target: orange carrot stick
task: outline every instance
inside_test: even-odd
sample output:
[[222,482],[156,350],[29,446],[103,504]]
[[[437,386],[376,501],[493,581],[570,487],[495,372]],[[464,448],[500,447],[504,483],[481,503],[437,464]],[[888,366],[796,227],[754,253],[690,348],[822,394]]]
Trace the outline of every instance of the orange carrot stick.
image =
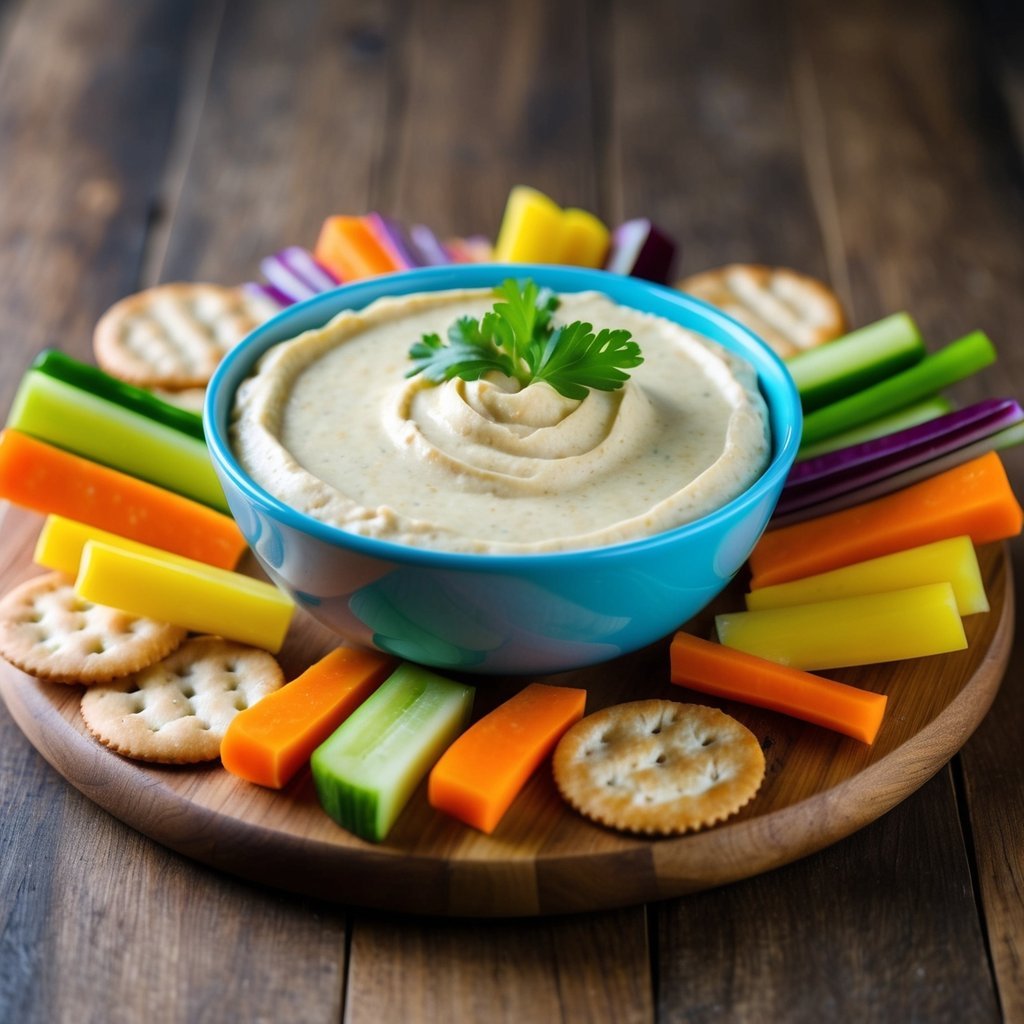
[[231,721],[221,744],[221,760],[226,770],[247,780],[267,787],[281,789],[308,762],[312,753],[377,687],[394,667],[394,659],[373,651],[351,648],[338,648],[331,652],[291,682],[240,713]]
[[1003,539],[1020,534],[1024,517],[997,454],[992,452],[882,498],[770,532],[762,537],[750,557],[751,589],[781,583],[966,533],[977,544]]
[[362,218],[354,216],[331,216],[324,221],[314,251],[315,258],[343,281],[351,281],[394,271],[401,268],[377,239],[369,226]]
[[428,798],[431,805],[486,833],[492,832],[532,773],[549,754],[565,731],[584,714],[586,690],[534,683],[475,723],[452,744],[431,770],[428,782]]
[[9,428],[0,433],[0,497],[42,513],[62,515],[139,542],[226,569],[233,569],[247,544],[234,520],[205,506],[157,486],[67,452]]
[[671,682],[704,693],[770,709],[843,733],[868,744],[873,743],[880,727],[887,701],[886,695],[860,689],[770,661],[681,632],[675,633],[670,648]]

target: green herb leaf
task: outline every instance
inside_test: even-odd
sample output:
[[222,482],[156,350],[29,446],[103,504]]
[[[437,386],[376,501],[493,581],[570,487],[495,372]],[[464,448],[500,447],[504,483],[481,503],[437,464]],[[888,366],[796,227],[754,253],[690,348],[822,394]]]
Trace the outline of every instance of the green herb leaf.
[[531,279],[520,284],[510,278],[495,290],[501,300],[478,321],[468,315],[458,319],[449,327],[447,344],[436,334],[423,335],[408,351],[414,365],[407,376],[423,373],[428,379],[438,383],[458,377],[468,380],[480,379],[490,372],[499,372],[518,381],[524,387],[535,381],[544,381],[567,398],[583,399],[591,388],[608,391],[619,389],[630,376],[623,371],[643,363],[642,353],[628,331],[603,329],[595,334],[592,325],[579,321],[556,328],[550,324],[559,299],[548,289],[539,288]]

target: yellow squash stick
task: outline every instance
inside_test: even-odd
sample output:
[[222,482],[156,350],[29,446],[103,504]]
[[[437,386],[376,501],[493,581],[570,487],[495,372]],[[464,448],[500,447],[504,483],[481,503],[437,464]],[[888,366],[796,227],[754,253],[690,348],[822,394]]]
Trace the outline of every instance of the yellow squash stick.
[[171,622],[197,632],[211,633],[276,652],[282,646],[294,609],[293,601],[272,585],[241,574],[182,559],[143,554],[108,543],[92,540],[85,543],[75,588],[77,595],[93,602],[121,609],[135,615]]
[[36,564],[74,577],[78,574],[84,545],[93,539],[134,553],[160,557],[187,565],[195,565],[195,560],[175,555],[160,548],[138,542],[109,531],[55,514],[49,514],[46,519],[38,537],[33,558]]
[[595,268],[603,266],[609,250],[612,235],[606,225],[593,214],[582,209],[570,208],[563,211],[561,246],[553,262]]
[[967,642],[951,584],[944,582],[895,591],[772,609],[716,615],[717,633],[722,644],[785,665],[808,670],[828,669],[914,658],[964,649]]
[[960,616],[989,611],[989,607],[975,550],[970,537],[960,536],[853,564],[842,568],[755,590],[746,595],[747,610],[754,611],[910,588],[931,583],[948,582],[952,585]]
[[550,263],[561,253],[564,227],[563,211],[555,202],[541,192],[526,186],[515,186],[510,192],[495,246],[495,261],[500,262],[529,262]]

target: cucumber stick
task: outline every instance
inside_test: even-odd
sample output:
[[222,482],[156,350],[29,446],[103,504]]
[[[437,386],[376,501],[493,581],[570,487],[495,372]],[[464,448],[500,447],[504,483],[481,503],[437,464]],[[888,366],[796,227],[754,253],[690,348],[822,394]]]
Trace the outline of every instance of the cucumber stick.
[[312,754],[311,767],[318,796],[325,811],[340,825],[364,839],[378,843],[384,839],[418,784],[455,738],[468,724],[475,692],[472,686],[456,683],[412,664],[403,664]]
[[145,390],[117,379],[94,366],[80,361],[56,349],[46,349],[36,358],[31,368],[82,390],[93,394],[164,425],[187,434],[200,441],[204,441],[202,416],[164,401]]
[[186,496],[224,512],[229,510],[204,441],[70,383],[37,370],[31,370],[23,377],[10,412],[7,425],[48,443]]
[[993,345],[983,332],[975,331],[891,377],[808,414],[804,419],[802,445],[808,446],[909,405],[969,376],[995,361],[996,355]]
[[805,351],[787,360],[786,365],[797,386],[805,413],[829,404],[917,363],[925,357],[926,351],[918,327],[907,313],[897,313],[856,330],[835,341]]

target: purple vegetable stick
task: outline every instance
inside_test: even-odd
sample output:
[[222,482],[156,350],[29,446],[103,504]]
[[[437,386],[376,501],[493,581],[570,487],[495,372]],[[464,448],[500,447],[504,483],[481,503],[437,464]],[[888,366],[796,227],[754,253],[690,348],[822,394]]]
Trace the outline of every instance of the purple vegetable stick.
[[925,422],[807,459],[795,465],[787,478],[787,487],[815,480],[899,453],[918,445],[969,430],[973,426],[1002,415],[1010,416],[1021,415],[1018,404],[1011,399],[985,399],[970,406],[934,418]]
[[1015,401],[996,402],[1001,407],[987,417],[945,436],[936,437],[900,451],[892,452],[879,459],[851,469],[840,469],[827,476],[804,482],[793,487],[786,484],[776,510],[780,516],[854,492],[922,465],[982,443],[1024,419],[1024,412]]
[[283,308],[294,304],[294,300],[273,285],[260,282],[247,282],[242,286],[245,291],[269,300],[275,304]]
[[945,455],[888,477],[875,483],[818,503],[795,510],[783,513],[777,509],[769,524],[769,529],[775,529],[843,510],[892,493],[988,453],[1024,443],[1024,422],[1013,425],[972,444],[967,445]]
[[260,263],[260,268],[264,276],[270,285],[289,297],[294,302],[301,301],[317,294],[316,290],[309,286],[302,278],[295,274],[287,264],[281,260],[279,254],[263,258]]
[[301,246],[290,246],[276,254],[278,260],[317,293],[331,290],[336,287],[340,282],[333,273],[316,261],[312,254]]
[[418,224],[412,226],[409,230],[410,239],[421,260],[421,265],[446,265],[453,262],[451,256],[443,244],[431,229],[425,225]]
[[676,253],[676,243],[646,218],[637,218],[621,224],[613,230],[610,252],[604,269],[615,273],[629,275],[659,283],[668,283]]

